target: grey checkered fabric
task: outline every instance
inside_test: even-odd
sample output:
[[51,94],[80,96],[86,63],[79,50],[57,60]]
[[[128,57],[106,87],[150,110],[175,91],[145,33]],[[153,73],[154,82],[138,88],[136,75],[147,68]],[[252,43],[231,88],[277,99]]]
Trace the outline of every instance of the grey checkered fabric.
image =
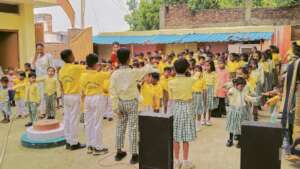
[[44,97],[45,98],[46,106],[46,113],[47,117],[55,117],[56,107],[56,94],[50,95],[49,97],[46,93]]
[[193,109],[192,102],[175,100],[173,104],[172,105],[172,109],[171,111],[174,117],[173,126],[173,135],[174,141],[179,142],[189,142],[195,140],[196,136],[195,116]]
[[248,110],[246,106],[240,107],[230,106],[228,109],[227,121],[226,125],[226,129],[228,132],[233,133],[239,135],[241,134],[241,123],[244,121],[249,120],[247,116],[249,115]]
[[206,104],[205,103],[206,107],[206,111],[210,111],[215,109],[218,108],[218,99],[219,98],[215,97],[214,90],[214,86],[212,85],[208,85],[206,91],[206,100],[205,98]]
[[199,115],[204,113],[205,112],[204,101],[203,94],[199,92],[194,92],[193,95],[193,99],[192,97],[193,102],[193,106],[194,112],[197,116],[198,113]]
[[128,124],[129,131],[129,135],[130,151],[133,155],[138,153],[138,101],[139,100],[135,99],[134,100],[130,100],[126,101],[122,100],[119,100],[119,111],[123,114],[121,118],[118,119],[117,124],[117,130],[116,149],[120,149],[124,148],[125,136],[127,126]]

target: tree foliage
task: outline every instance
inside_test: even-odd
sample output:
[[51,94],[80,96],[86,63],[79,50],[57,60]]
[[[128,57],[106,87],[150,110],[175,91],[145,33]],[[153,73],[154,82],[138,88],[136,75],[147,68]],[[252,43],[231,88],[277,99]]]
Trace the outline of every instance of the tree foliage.
[[162,0],[140,0],[139,6],[131,11],[131,14],[125,16],[125,19],[130,26],[130,29],[133,30],[150,30],[159,29],[159,15],[160,7],[162,4]]

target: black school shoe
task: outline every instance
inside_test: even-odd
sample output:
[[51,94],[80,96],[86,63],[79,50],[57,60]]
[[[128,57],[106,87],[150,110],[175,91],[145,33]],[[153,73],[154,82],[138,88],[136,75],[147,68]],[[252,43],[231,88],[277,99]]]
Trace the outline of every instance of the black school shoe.
[[99,149],[99,150],[95,148],[93,152],[93,154],[94,156],[107,154],[108,153],[108,149],[106,148]]
[[232,147],[233,145],[233,141],[232,140],[228,140],[226,144],[227,147]]
[[120,161],[126,157],[127,153],[122,151],[118,151],[116,155],[115,156],[115,161]]
[[71,151],[76,150],[82,149],[86,147],[86,145],[84,144],[78,143],[75,145],[71,145],[70,148]]
[[237,145],[236,143],[236,148],[241,148],[240,142],[238,141]]
[[27,122],[29,123],[25,124],[25,127],[29,127],[33,125],[33,123],[31,122]]
[[133,154],[131,160],[130,159],[130,164],[134,165],[135,164],[139,163],[139,158],[138,154]]
[[68,150],[70,150],[70,146],[71,147],[69,143],[66,143],[66,147],[64,147]]

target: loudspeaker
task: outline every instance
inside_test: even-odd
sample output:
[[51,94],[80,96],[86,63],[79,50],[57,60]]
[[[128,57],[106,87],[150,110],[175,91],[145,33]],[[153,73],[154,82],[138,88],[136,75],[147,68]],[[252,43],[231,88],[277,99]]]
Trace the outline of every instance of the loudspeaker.
[[276,124],[259,122],[242,122],[241,149],[241,169],[281,169],[281,147],[283,139],[283,130],[280,124]]
[[158,113],[142,113],[139,117],[139,129],[140,133],[139,152],[139,169],[173,169],[173,117],[170,115]]

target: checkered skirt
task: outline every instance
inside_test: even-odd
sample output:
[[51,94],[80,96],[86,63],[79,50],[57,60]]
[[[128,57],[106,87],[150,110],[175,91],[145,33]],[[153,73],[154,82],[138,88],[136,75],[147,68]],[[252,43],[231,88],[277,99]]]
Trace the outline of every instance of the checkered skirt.
[[193,103],[194,113],[197,114],[203,114],[205,112],[204,105],[204,101],[203,94],[199,92],[195,92],[194,94],[193,92],[193,99],[192,97]]
[[171,111],[173,115],[174,120],[173,123],[173,135],[174,141],[179,142],[189,142],[195,140],[196,136],[195,116],[193,109],[192,102],[175,100],[172,105],[172,107]]
[[218,108],[218,103],[219,105],[218,99],[219,98],[215,97],[214,90],[214,86],[212,85],[208,85],[206,91],[206,109],[209,110],[213,110]]
[[228,109],[227,122],[226,126],[226,130],[231,133],[239,135],[241,134],[241,123],[244,121],[249,120],[248,114],[248,110],[247,106],[240,107],[230,106]]

